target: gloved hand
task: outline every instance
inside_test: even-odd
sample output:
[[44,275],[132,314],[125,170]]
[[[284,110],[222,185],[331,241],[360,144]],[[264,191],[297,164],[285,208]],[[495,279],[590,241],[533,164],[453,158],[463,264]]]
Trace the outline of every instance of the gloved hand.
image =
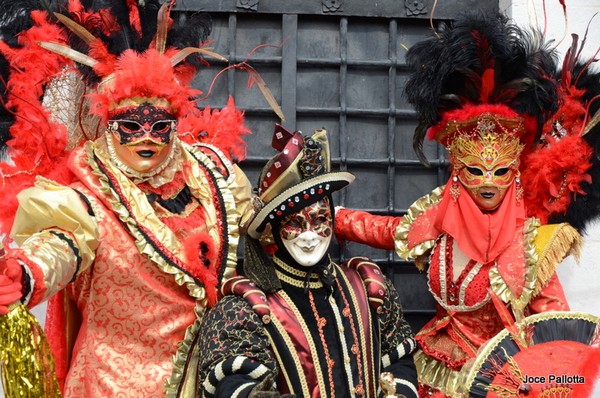
[[23,270],[21,265],[17,260],[10,258],[0,258],[0,315],[6,315],[8,312],[8,306],[20,300],[23,296],[22,289],[22,280]]
[[253,388],[249,393],[248,398],[295,398],[296,396],[292,394],[281,394],[275,389],[274,384],[274,380],[272,376],[268,376]]

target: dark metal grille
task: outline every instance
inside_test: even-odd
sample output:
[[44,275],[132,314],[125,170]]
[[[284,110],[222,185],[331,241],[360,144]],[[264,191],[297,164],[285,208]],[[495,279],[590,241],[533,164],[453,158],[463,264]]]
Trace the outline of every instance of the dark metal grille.
[[[292,5],[277,1],[240,0],[219,2],[195,0],[180,4],[180,9],[208,11],[213,16],[214,26],[212,37],[215,51],[227,57],[232,64],[243,61],[252,53],[248,62],[257,69],[281,105],[286,118],[282,125],[291,130],[300,130],[307,134],[322,126],[329,131],[334,169],[351,171],[356,177],[356,181],[334,197],[337,204],[349,208],[366,210],[376,214],[403,215],[410,204],[447,180],[447,163],[443,149],[431,143],[425,144],[425,152],[433,167],[427,168],[420,164],[412,150],[412,136],[416,122],[416,115],[402,95],[408,71],[405,62],[406,49],[424,37],[431,28],[425,14],[433,5],[425,1],[380,1],[375,5],[362,1],[313,0]],[[260,169],[275,152],[270,146],[274,123],[279,121],[257,89],[247,89],[247,73],[232,68],[217,81],[206,103],[216,107],[223,106],[230,95],[235,97],[237,106],[245,111],[247,122],[254,134],[248,137],[248,158],[240,164],[254,184],[257,180]],[[433,313],[434,303],[428,291],[425,275],[410,264],[399,260],[395,253],[371,248],[348,242],[334,251],[339,260],[354,256],[366,256],[377,262],[393,280],[401,295],[408,319],[417,331]],[[450,18],[463,7],[497,9],[497,2],[445,1],[435,13],[440,18]],[[214,62],[194,82],[200,90],[209,87],[213,78],[225,65]],[[337,11],[323,10],[337,7]]]

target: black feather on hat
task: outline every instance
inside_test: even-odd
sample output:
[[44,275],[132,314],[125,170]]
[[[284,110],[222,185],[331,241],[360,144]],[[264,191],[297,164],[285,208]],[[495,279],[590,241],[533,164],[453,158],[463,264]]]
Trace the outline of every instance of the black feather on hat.
[[[553,78],[555,65],[552,53],[543,42],[541,34],[526,32],[510,22],[506,17],[500,14],[489,15],[479,12],[463,14],[450,24],[443,24],[436,37],[417,43],[408,51],[407,60],[414,71],[407,83],[405,91],[408,100],[415,108],[419,116],[419,122],[413,138],[414,149],[423,163],[428,164],[423,152],[423,141],[429,128],[439,123],[446,111],[458,110],[468,104],[502,104],[518,113],[537,119],[537,125],[540,129],[545,120],[557,107],[556,83]],[[534,142],[540,131],[534,131],[528,141]]]

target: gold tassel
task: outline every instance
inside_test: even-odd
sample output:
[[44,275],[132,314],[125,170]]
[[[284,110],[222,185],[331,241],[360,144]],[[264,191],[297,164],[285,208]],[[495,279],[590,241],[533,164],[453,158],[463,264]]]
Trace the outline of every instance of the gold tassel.
[[578,231],[568,224],[551,224],[540,227],[538,236],[535,242],[539,256],[539,261],[537,267],[537,280],[534,292],[534,297],[546,285],[555,272],[557,266],[568,255],[573,254],[577,260],[580,254],[581,241],[582,239]]
[[61,397],[59,386],[55,375],[54,362],[48,342],[41,326],[35,317],[21,303],[11,307],[8,315],[0,316],[0,351],[1,375],[4,393],[7,398],[52,398]]

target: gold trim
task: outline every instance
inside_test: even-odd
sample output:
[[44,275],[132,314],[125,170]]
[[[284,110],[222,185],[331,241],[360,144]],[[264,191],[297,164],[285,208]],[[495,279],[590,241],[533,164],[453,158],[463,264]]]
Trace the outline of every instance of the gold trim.
[[196,317],[194,323],[187,328],[183,339],[172,359],[173,369],[169,379],[165,380],[164,389],[166,398],[189,397],[194,397],[197,390],[197,373],[199,365],[200,353],[196,351],[198,349],[196,340],[200,330],[201,322],[205,312],[205,307],[198,302],[194,310]]
[[[191,296],[200,300],[202,304],[206,306],[206,293],[203,287],[198,286],[194,279],[183,271],[167,263],[162,257],[146,240],[138,230],[136,220],[151,231],[157,239],[185,263],[185,259],[181,244],[173,232],[163,224],[156,214],[143,192],[130,180],[107,158],[107,153],[100,144],[103,140],[98,141],[86,143],[87,161],[93,173],[98,177],[100,185],[99,190],[110,200],[112,209],[122,222],[126,225],[134,238],[139,252],[148,255],[151,260],[156,263],[163,272],[173,275],[177,284],[187,287]],[[207,181],[198,164],[199,160],[215,176],[216,188],[222,196],[225,209],[228,247],[224,248],[227,252],[223,273],[223,281],[233,276],[237,263],[237,254],[236,250],[239,238],[239,233],[237,223],[239,217],[235,211],[235,202],[232,194],[223,178],[212,161],[200,151],[178,140],[181,153],[181,161],[192,165],[190,172],[186,174],[186,181],[193,196],[198,199],[205,209],[213,209],[215,205],[215,199],[210,189],[212,182]],[[127,201],[131,202],[131,208],[135,212],[132,217],[110,185],[107,177],[100,171],[99,166],[94,159],[95,154],[123,188],[122,193]],[[208,232],[217,245],[224,245],[221,239],[216,212],[212,211],[205,211]]]
[[[290,348],[289,351],[294,361],[294,363],[297,369],[302,369],[300,361],[296,354],[295,350],[292,349],[294,346],[288,334],[283,326],[277,318],[278,317],[272,317],[271,321],[286,343],[286,346]],[[302,389],[302,396],[310,396],[307,382],[304,373],[298,375]],[[274,353],[277,356],[279,364],[283,362],[276,345],[269,333],[266,333],[269,335],[270,345]],[[290,394],[297,394],[294,390],[288,374],[285,370],[285,368],[279,369],[279,370],[284,376],[290,389]]]
[[[291,277],[282,273],[276,269],[275,270],[279,280],[297,288],[304,288],[306,284]],[[316,281],[312,281],[308,282],[308,287],[311,289],[316,289],[320,288],[324,286],[320,279]]]
[[492,290],[503,302],[510,303],[514,314],[518,321],[523,318],[523,311],[530,302],[537,277],[537,270],[536,266],[539,257],[536,251],[536,240],[540,223],[538,219],[534,218],[530,218],[525,222],[524,229],[524,243],[526,267],[525,280],[522,293],[518,298],[513,296],[508,286],[500,274],[496,265],[490,268],[489,274],[490,286]]
[[[414,260],[426,254],[434,246],[435,240],[430,240],[420,243],[411,249],[408,246],[408,235],[415,220],[426,212],[426,210],[440,202],[444,186],[440,186],[435,189],[429,194],[422,197],[415,201],[408,209],[406,214],[398,225],[394,236],[395,244],[395,250],[399,257],[405,260]],[[424,265],[417,261],[417,266],[422,272],[424,269]]]
[[[307,271],[304,271],[296,269],[290,266],[280,259],[275,256],[272,258],[274,263],[280,267],[286,272],[302,279],[303,280],[305,279],[308,273]],[[319,279],[319,276],[315,274],[311,275],[311,279]]]
[[[306,339],[307,339],[313,360],[313,363],[318,381],[320,390],[323,392],[327,391],[325,382],[319,360],[318,361],[319,356],[313,338],[314,331],[311,331],[306,324],[302,314],[295,305],[293,301],[283,289],[279,293],[292,311],[300,324]],[[293,345],[288,345],[288,346],[292,352]],[[308,385],[304,377],[304,381],[308,387]],[[300,366],[298,369],[302,369]]]
[[429,277],[427,281],[428,289],[438,304],[448,312],[454,311],[461,312],[465,312],[474,311],[483,307],[492,298],[488,292],[483,300],[471,306],[464,305],[466,294],[466,290],[472,281],[484,265],[478,262],[471,270],[461,283],[459,291],[458,304],[456,305],[448,304],[447,289],[448,282],[446,278],[447,261],[446,256],[447,234],[443,234],[439,240],[435,242],[433,251],[437,250],[437,246],[440,246],[438,257],[439,261],[440,285],[440,297],[435,293],[431,287]]
[[[277,266],[275,269],[276,274],[280,280],[292,286],[300,288],[303,288],[307,285],[305,280],[308,272],[295,269],[287,264],[277,257],[273,256],[272,260]],[[324,286],[318,274],[312,274],[308,283],[308,287],[311,289],[317,289]],[[331,272],[335,275],[335,267]],[[294,276],[287,275],[289,274]],[[300,279],[293,278],[295,277]]]
[[457,398],[463,396],[459,392],[461,389],[461,372],[449,369],[444,362],[438,361],[433,358],[428,356],[419,349],[412,355],[416,366],[419,384],[423,384],[437,389],[449,396]]
[[[362,365],[364,374],[363,376],[366,382],[365,389],[365,394],[369,391],[377,391],[377,386],[376,381],[372,378],[375,374],[375,364],[372,364],[373,367],[367,373],[367,350],[368,348],[366,342],[365,335],[368,331],[370,333],[372,329],[365,331],[362,320],[357,318],[356,320],[358,325],[360,342],[356,342],[361,345],[362,353]],[[357,310],[357,315],[362,315],[362,308],[358,301],[353,289],[348,289],[352,301],[354,306]],[[339,270],[338,274],[344,281],[346,286],[352,286],[343,271]],[[372,313],[367,309],[366,313],[368,318],[368,324],[373,325]],[[365,297],[369,298],[368,292],[366,287],[363,282],[363,286]],[[370,338],[371,343],[373,343],[374,336],[371,333]],[[359,274],[359,279],[362,279]]]

